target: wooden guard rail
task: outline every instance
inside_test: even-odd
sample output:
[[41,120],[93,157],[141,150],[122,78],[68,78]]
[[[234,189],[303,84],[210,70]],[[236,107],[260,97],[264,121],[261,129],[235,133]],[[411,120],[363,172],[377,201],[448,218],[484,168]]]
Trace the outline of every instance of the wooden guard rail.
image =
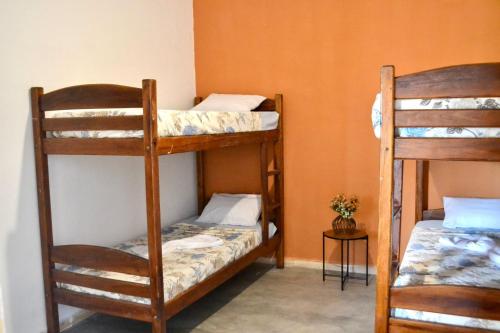
[[[118,250],[104,247],[87,245],[64,245],[62,246],[53,246],[51,253],[51,260],[53,263],[69,265],[85,268],[149,277],[149,262],[147,259]],[[56,269],[54,268],[51,273],[53,281],[63,283],[111,292],[140,297],[149,298],[151,293],[149,284],[144,284],[108,278]]]
[[51,262],[57,263],[107,271],[136,275],[147,277],[149,276],[149,261],[141,257],[118,250],[104,247],[88,245],[63,245],[53,247],[51,253]]
[[433,312],[492,320],[500,320],[500,293],[499,289],[469,286],[441,285],[423,285],[419,286],[397,287],[391,287],[390,307],[395,308],[412,309],[410,310]]

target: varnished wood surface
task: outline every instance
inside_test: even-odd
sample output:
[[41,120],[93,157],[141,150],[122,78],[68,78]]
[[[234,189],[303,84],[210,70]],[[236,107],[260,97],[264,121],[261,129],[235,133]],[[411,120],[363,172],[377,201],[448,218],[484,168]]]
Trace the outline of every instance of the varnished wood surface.
[[148,241],[149,267],[150,290],[152,325],[152,333],[166,333],[166,322],[163,311],[164,299],[163,267],[160,202],[159,165],[159,157],[157,151],[158,136],[157,119],[157,111],[156,80],[143,80],[142,101],[143,108],[144,148],[145,183],[146,195],[147,237]]
[[395,112],[395,127],[467,127],[471,128],[476,127],[500,127],[500,110],[448,110],[404,110]]
[[283,100],[283,94],[275,94],[275,108],[279,115],[279,121],[278,125],[279,135],[279,140],[274,143],[273,156],[273,169],[269,171],[274,177],[274,200],[280,203],[279,211],[275,216],[275,222],[277,226],[280,237],[279,244],[276,253],[276,266],[280,269],[284,268],[285,246],[285,198],[284,194],[285,174],[284,151],[284,123]]
[[394,178],[393,182],[394,186],[393,197],[393,208],[392,239],[392,260],[399,261],[400,251],[400,244],[402,208],[402,202],[403,180],[403,173],[404,169],[402,160],[394,160]]
[[57,263],[100,270],[145,276],[149,276],[148,260],[138,256],[119,250],[105,247],[89,245],[64,245],[60,246],[53,246],[50,261]]
[[43,119],[42,126],[44,131],[83,131],[116,130],[143,130],[143,116],[114,116],[112,117],[82,117],[60,118],[49,118]]
[[444,209],[433,209],[429,210],[424,210],[423,213],[423,220],[444,220],[445,216],[445,214]]
[[52,270],[55,266],[50,260],[53,244],[53,240],[51,208],[49,180],[48,159],[43,150],[43,141],[45,137],[45,133],[42,129],[42,123],[44,116],[40,108],[40,99],[43,95],[43,88],[32,88],[30,92],[31,96],[32,121],[34,145],[36,180],[38,203],[38,212],[41,248],[42,265],[45,301],[45,309],[47,328],[48,333],[59,333],[59,321],[58,308],[54,296],[53,291],[55,287],[52,276]]
[[163,137],[159,138],[157,146],[158,154],[163,155],[186,152],[195,151],[215,149],[241,145],[267,142],[279,139],[279,130],[270,130],[268,131],[245,132],[226,134],[216,134],[191,136]]
[[55,299],[58,303],[85,309],[96,312],[132,319],[148,322],[152,321],[150,306],[137,303],[98,296],[76,292],[60,288],[56,288],[54,291]]
[[487,64],[471,64],[434,69],[407,75],[397,77],[395,81],[395,98],[449,98],[472,97],[496,97],[500,96],[500,63],[491,63]]
[[478,328],[474,328],[459,326],[455,326],[443,324],[420,321],[404,319],[394,318],[390,318],[390,333],[494,333],[499,331],[495,331],[484,329]]
[[456,315],[477,318],[493,320],[500,320],[500,289],[466,286],[444,285],[422,285],[420,286],[396,287],[391,288],[391,293],[390,306],[394,308],[399,308]]
[[384,120],[382,124],[380,148],[380,183],[379,206],[378,243],[377,266],[376,297],[375,331],[378,333],[387,333],[388,329],[389,307],[389,291],[391,280],[392,254],[392,225],[393,217],[392,212],[393,206],[394,158],[394,66],[384,66],[381,71],[382,114]]
[[112,156],[143,156],[144,154],[142,138],[47,138],[43,140],[43,150],[45,154],[60,155],[103,155]]
[[395,138],[395,159],[402,159],[433,160],[468,161],[500,161],[500,138]]
[[125,281],[106,278],[91,275],[75,273],[69,271],[53,270],[53,277],[56,282],[60,282],[78,286],[122,294],[145,298],[149,298],[150,294],[149,285]]
[[118,108],[142,108],[142,90],[139,88],[117,85],[105,84],[89,84],[69,87],[50,92],[41,97],[41,111],[80,109]]

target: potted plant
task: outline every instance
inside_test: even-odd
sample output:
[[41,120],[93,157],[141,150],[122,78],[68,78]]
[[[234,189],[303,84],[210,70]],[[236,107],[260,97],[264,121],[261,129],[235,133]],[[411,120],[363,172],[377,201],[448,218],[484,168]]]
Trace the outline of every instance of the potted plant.
[[337,233],[345,233],[349,234],[354,232],[356,228],[356,223],[353,217],[359,206],[359,199],[355,196],[350,197],[348,200],[344,194],[339,194],[332,200],[330,204],[330,208],[334,211],[339,214],[332,222],[332,229]]

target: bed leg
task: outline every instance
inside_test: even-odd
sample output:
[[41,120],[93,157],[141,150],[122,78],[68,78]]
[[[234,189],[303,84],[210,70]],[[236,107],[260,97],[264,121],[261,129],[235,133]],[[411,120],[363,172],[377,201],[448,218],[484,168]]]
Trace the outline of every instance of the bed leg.
[[152,333],[165,333],[167,332],[166,327],[166,321],[162,319],[164,318],[160,318],[156,317],[158,318],[153,318],[152,325]]
[[283,269],[284,267],[284,239],[282,238],[280,238],[280,242],[276,251],[276,255],[275,253],[276,259],[276,267],[279,269]]

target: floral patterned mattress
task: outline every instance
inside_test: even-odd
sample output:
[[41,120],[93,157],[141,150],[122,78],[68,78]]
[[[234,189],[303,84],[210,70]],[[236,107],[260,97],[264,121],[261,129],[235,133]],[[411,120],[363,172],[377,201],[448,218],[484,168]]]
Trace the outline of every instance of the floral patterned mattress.
[[[412,232],[404,257],[400,265],[399,274],[393,286],[404,286],[436,284],[481,286],[500,289],[500,268],[487,255],[465,250],[441,246],[439,241],[442,236],[448,238],[456,236],[462,237],[470,235],[473,231],[459,231],[442,227],[442,221],[422,221],[417,224]],[[400,318],[410,319],[470,327],[485,328],[492,330],[500,330],[500,321],[487,320],[451,315],[402,309],[393,309],[393,316]],[[480,233],[494,240],[497,246],[500,246],[500,232],[482,232]]]
[[[500,109],[500,97],[492,98],[460,98],[438,99],[399,99],[395,101],[395,110],[414,110],[437,109],[475,109],[479,111],[490,109]],[[429,128],[421,127],[416,128],[398,128],[396,134],[400,137],[440,138],[500,138],[500,128],[459,128],[433,127]],[[380,139],[380,134],[382,121],[381,110],[381,95],[378,93],[372,108],[372,124],[376,137]]]
[[[158,110],[158,134],[160,137],[181,136],[187,136],[207,134],[218,134],[259,131],[276,129],[278,124],[279,114],[276,112],[231,112],[209,111],[198,111]],[[100,109],[80,110],[52,111],[46,112],[46,118],[91,117],[102,117],[123,116],[142,115],[143,110],[138,108],[131,108],[127,109]],[[48,137],[65,138],[119,138],[140,137],[144,136],[142,130],[122,130],[120,131],[110,130],[108,131],[56,131],[48,132]]]
[[[195,223],[196,216],[162,228],[162,243],[172,240],[180,239],[202,234],[214,236],[223,239],[223,246],[205,248],[174,250],[163,254],[164,286],[164,294],[165,302],[172,299],[179,294],[210,276],[232,262],[248,253],[262,243],[260,223],[253,227],[235,226]],[[72,266],[60,265],[60,269],[78,273],[145,284],[149,283],[149,278],[126,274],[96,270]],[[59,283],[59,287],[65,288],[74,291],[145,304],[150,304],[150,299],[92,289],[63,283]],[[114,248],[143,257],[147,257],[147,240],[146,235],[118,245]],[[276,231],[274,224],[269,223],[269,238],[273,236]]]

